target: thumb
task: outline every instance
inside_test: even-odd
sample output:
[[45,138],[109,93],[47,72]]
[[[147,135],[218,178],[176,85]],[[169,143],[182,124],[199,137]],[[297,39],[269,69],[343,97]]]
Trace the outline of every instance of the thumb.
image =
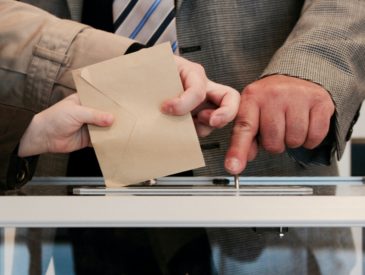
[[83,123],[90,124],[97,126],[106,127],[112,125],[112,124],[114,120],[114,116],[110,113],[105,112],[101,111],[91,108],[83,106],[80,106],[80,107],[76,115],[77,116],[76,118],[79,122]]

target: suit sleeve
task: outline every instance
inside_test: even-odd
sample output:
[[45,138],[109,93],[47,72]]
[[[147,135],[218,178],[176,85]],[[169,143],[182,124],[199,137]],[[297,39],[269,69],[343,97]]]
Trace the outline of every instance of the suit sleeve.
[[[13,1],[0,1],[0,113],[0,186],[4,189],[13,188],[25,182],[30,178],[11,176],[8,172],[14,170],[11,163],[15,158],[17,144],[34,115],[60,100],[75,91],[75,86],[72,79],[71,70],[121,55],[133,44],[132,40],[94,29],[88,26],[67,20],[60,19],[42,10],[29,5]],[[23,182],[19,182],[20,177]]]
[[274,74],[284,74],[312,81],[323,86],[331,95],[336,107],[333,129],[335,140],[332,150],[337,152],[338,159],[342,156],[346,143],[350,139],[353,127],[359,114],[361,103],[365,96],[365,1],[353,0],[313,0],[305,2],[300,18],[286,41],[273,57],[263,74],[263,77]]

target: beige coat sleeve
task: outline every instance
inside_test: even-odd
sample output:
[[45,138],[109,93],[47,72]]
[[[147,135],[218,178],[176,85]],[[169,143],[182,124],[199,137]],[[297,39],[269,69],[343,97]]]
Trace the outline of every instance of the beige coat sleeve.
[[71,93],[75,92],[75,86],[72,79],[71,70],[124,54],[133,42],[132,40],[94,29],[88,26],[68,20],[62,20],[50,14],[32,6],[14,1],[0,1],[0,120],[0,185],[6,181],[10,157],[34,114],[48,107]]

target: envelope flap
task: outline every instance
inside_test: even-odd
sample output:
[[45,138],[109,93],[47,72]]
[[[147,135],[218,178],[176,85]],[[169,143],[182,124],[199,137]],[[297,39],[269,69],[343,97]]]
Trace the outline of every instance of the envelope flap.
[[[90,107],[113,114],[115,119],[113,125],[107,128],[88,125],[91,140],[104,176],[108,177],[115,174],[119,169],[118,158],[109,158],[109,151],[112,150],[118,152],[123,155],[127,150],[137,122],[137,117],[102,93],[83,78],[81,76],[81,70],[73,71],[73,76],[82,105]],[[123,128],[123,132],[119,130]]]
[[[163,100],[174,97],[178,94],[183,92],[183,89],[172,53],[170,45],[166,43],[156,47],[145,49],[138,52],[122,56],[83,68],[81,72],[81,77],[88,82],[102,93],[109,97],[125,108],[134,113],[137,107],[143,110],[147,113],[154,110],[159,110]],[[166,55],[166,52],[172,54]],[[163,85],[160,80],[164,81]]]

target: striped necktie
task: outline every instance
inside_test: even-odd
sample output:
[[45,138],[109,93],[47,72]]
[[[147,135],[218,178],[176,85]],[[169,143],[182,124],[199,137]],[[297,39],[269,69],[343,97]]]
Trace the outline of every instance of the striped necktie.
[[128,37],[146,45],[147,47],[160,43],[170,41],[173,52],[177,52],[176,26],[175,17],[174,0],[114,0],[113,5],[113,18],[115,33],[124,36]]

